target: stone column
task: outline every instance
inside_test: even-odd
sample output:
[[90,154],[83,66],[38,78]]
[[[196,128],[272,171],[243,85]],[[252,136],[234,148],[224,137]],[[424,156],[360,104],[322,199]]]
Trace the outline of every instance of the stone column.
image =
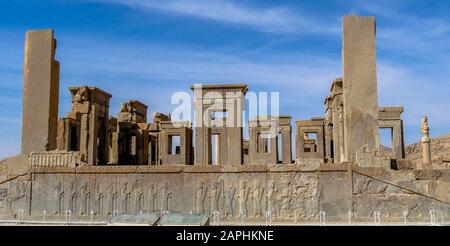
[[377,80],[376,67],[376,48],[375,44],[376,28],[374,17],[349,16],[343,16],[343,65],[344,125],[345,154],[344,158],[350,161],[354,161],[355,157],[355,152],[365,146],[367,150],[371,151],[379,149],[378,116]]
[[33,151],[47,151],[56,149],[57,145],[56,136],[57,138],[58,112],[59,84],[59,63],[55,59],[56,42],[53,30],[46,30],[28,31],[26,34],[24,62],[23,99],[22,134],[22,139],[21,154],[27,154]]
[[283,130],[282,131],[282,155],[282,163],[285,164],[291,164],[292,162],[292,155],[291,136],[291,128],[292,127],[288,126]]
[[88,117],[89,119],[89,138],[87,142],[87,163],[90,165],[96,165],[97,163],[97,153],[98,155],[97,148],[98,126],[98,106],[96,105],[91,105],[91,110]]
[[195,137],[195,146],[194,150],[195,154],[195,165],[208,165],[211,161],[210,149],[211,143],[211,130],[206,123],[204,119],[204,109],[203,94],[202,85],[194,85],[190,88],[194,91],[194,115]]
[[215,149],[216,161],[215,159],[216,163],[214,164],[219,164],[221,159],[221,152],[220,154],[221,147],[221,143],[220,138],[221,138],[220,134],[217,134],[215,138]]
[[88,113],[82,113],[80,117],[80,146],[79,150],[82,155],[82,159],[84,162],[88,162],[87,158],[89,150],[89,141],[90,135],[89,118]]
[[422,136],[421,140],[422,146],[422,152],[423,156],[422,163],[419,163],[418,169],[425,169],[430,168],[432,167],[431,162],[431,140],[429,136],[429,131],[428,120],[426,116],[425,116],[423,117],[422,118],[422,123],[421,130]]
[[113,132],[111,138],[111,149],[109,154],[110,158],[109,163],[112,164],[117,164],[119,163],[118,144],[118,132]]
[[403,137],[402,125],[402,121],[400,119],[398,122],[397,120],[395,127],[392,128],[392,136],[393,158],[398,159],[403,159],[404,157]]
[[211,161],[211,155],[208,153],[211,153],[210,149],[211,147],[211,128],[203,127],[196,127],[195,130],[195,164],[198,165],[207,165],[212,162]]
[[228,145],[226,149],[227,161],[228,164],[237,165],[241,165],[242,163],[242,148],[243,128],[241,127],[227,127],[226,130],[228,141]]
[[331,104],[332,97],[331,96],[327,96],[325,100],[325,105],[326,109],[324,127],[325,148],[325,158],[326,162],[330,163],[333,162],[334,155],[333,150],[334,152],[334,146],[332,146],[333,142],[333,118]]
[[343,122],[343,103],[342,99],[343,89],[343,82],[342,78],[336,78],[333,82],[330,90],[332,93],[331,105],[332,115],[332,122],[333,126],[332,131],[333,147],[334,153],[333,160],[336,164],[344,161],[343,157],[344,157]]

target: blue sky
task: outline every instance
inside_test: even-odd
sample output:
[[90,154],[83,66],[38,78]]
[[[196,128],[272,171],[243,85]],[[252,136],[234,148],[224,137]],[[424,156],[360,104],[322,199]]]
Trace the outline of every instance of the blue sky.
[[65,115],[71,106],[67,86],[86,84],[97,86],[112,93],[111,114],[116,115],[123,100],[137,99],[149,105],[149,112],[170,112],[174,106],[170,104],[172,92],[181,91],[189,92],[189,86],[194,83],[247,83],[252,91],[280,91],[280,114],[291,114],[294,120],[323,115],[323,99],[328,94],[331,81],[341,75],[341,16],[346,14],[375,15],[377,22],[377,46],[379,106],[404,106],[405,139],[407,143],[416,142],[420,136],[420,117],[428,114],[432,137],[450,133],[450,108],[448,103],[450,85],[450,1],[404,0],[355,1],[343,0],[318,1],[314,0],[293,1],[181,0],[51,0],[47,1],[29,0],[16,1],[1,0],[0,8],[0,157],[14,155],[20,151],[24,32],[28,29],[54,28],[58,42],[57,58],[61,63],[60,116]]

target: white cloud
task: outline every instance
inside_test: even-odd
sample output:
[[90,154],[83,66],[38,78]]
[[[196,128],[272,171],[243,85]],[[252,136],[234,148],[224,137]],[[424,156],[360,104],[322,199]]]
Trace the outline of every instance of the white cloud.
[[450,51],[448,44],[450,41],[450,23],[447,18],[442,18],[442,16],[422,16],[409,14],[405,8],[411,6],[411,1],[358,1],[356,7],[361,10],[380,18],[384,18],[382,22],[378,26],[377,36],[379,46],[408,56],[424,58],[433,57],[433,59],[442,59],[449,62],[447,53],[443,53],[443,51]]
[[300,10],[287,7],[269,7],[263,8],[245,5],[241,3],[228,0],[167,0],[163,1],[151,0],[89,0],[87,1],[110,3],[124,5],[142,11],[162,11],[172,14],[188,16],[230,24],[234,24],[251,27],[264,32],[281,33],[289,33],[296,32],[300,30],[304,33],[336,33],[336,26],[324,28],[311,19],[299,14]]
[[378,63],[378,86],[379,102],[380,106],[404,106],[405,110],[402,116],[405,128],[405,139],[406,143],[417,142],[420,137],[420,127],[421,117],[425,115],[429,117],[430,125],[432,128],[431,135],[436,136],[443,135],[448,133],[448,122],[450,122],[450,112],[448,109],[447,95],[450,90],[450,84],[448,79],[450,75],[448,71],[439,71],[439,69],[429,69],[425,72],[417,71],[414,67],[407,64],[402,65],[391,61],[381,60]]

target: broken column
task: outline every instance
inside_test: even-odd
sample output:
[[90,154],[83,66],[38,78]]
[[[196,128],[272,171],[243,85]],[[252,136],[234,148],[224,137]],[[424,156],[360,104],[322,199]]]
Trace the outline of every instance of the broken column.
[[348,16],[343,16],[343,76],[344,114],[344,136],[345,146],[344,161],[355,161],[355,152],[359,150],[363,147],[368,151],[374,151],[379,149],[378,116],[377,80],[376,67],[376,45],[375,41],[376,33],[375,17]]
[[55,150],[57,146],[58,105],[59,89],[59,62],[55,60],[56,41],[52,29],[44,30],[28,31],[26,34],[24,62],[23,99],[22,132],[22,137],[21,154],[27,154],[31,152]]
[[426,116],[425,115],[422,119],[421,131],[422,135],[421,141],[422,145],[422,152],[423,156],[422,163],[419,163],[418,169],[423,169],[430,168],[431,166],[431,140],[429,136],[429,131],[428,120]]

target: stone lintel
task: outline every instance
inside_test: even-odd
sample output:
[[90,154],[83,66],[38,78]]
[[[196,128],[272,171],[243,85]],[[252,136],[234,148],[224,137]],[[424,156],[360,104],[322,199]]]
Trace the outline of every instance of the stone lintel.
[[379,107],[379,113],[378,111],[379,116],[379,120],[400,120],[401,118],[401,114],[404,110],[404,107],[400,106],[401,107]]
[[[198,86],[201,86],[202,90],[210,91],[219,90],[231,91],[236,90],[240,91],[244,93],[248,90],[248,88],[247,84],[198,84]],[[194,90],[195,89],[197,85],[192,85],[190,90]]]
[[182,128],[184,127],[191,128],[192,128],[192,125],[190,121],[161,121],[159,123],[162,129]]
[[314,120],[313,119],[309,120],[297,120],[296,123],[297,127],[302,126],[323,126],[325,123],[323,118],[321,119],[318,118]]

